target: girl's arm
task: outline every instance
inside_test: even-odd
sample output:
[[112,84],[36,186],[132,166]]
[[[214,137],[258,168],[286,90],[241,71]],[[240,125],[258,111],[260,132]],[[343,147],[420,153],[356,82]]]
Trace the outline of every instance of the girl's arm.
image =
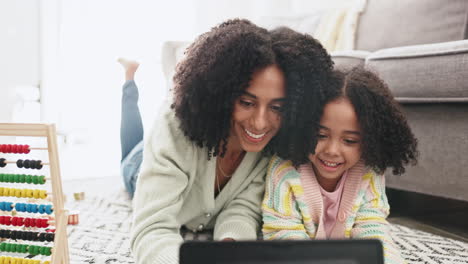
[[188,174],[191,161],[194,155],[193,146],[185,139],[175,123],[171,112],[165,113],[161,122],[156,122],[150,137],[145,145],[142,167],[138,180],[134,200],[134,218],[131,236],[131,247],[137,263],[155,263],[174,264],[178,263],[178,255],[179,247],[183,240],[180,234],[180,224],[177,218],[183,203],[183,194],[189,183],[189,178]]
[[304,226],[302,216],[296,196],[302,195],[303,191],[300,182],[300,174],[286,161],[281,161],[280,158],[274,157],[270,162],[267,172],[265,195],[263,201],[262,207],[263,215],[263,236],[265,240],[284,239],[310,239],[310,238]]
[[390,226],[386,219],[388,217],[390,209],[385,191],[385,179],[383,175],[377,175],[374,173],[369,173],[363,177],[368,178],[368,186],[356,215],[354,227],[352,227],[351,234],[351,238],[359,238],[378,239],[383,243],[385,263],[387,264],[400,263],[406,263],[401,256],[398,248],[395,244],[390,234]]

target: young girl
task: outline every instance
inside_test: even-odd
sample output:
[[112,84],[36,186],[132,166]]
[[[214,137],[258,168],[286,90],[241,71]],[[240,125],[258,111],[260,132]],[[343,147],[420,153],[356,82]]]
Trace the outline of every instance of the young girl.
[[[385,191],[385,180],[383,174],[387,167],[392,167],[394,175],[405,172],[404,166],[410,162],[415,163],[417,154],[417,142],[396,102],[385,84],[374,74],[361,68],[356,68],[347,73],[336,72],[329,87],[323,91],[323,110],[316,112],[307,112],[307,104],[300,106],[304,112],[313,114],[300,116],[296,121],[296,125],[290,124],[290,138],[283,137],[283,144],[290,147],[278,150],[278,155],[271,160],[268,168],[266,192],[263,203],[263,232],[265,240],[282,239],[329,239],[352,238],[378,238],[383,242],[385,263],[405,263],[390,236],[389,225],[386,219],[389,213],[389,206]],[[312,143],[305,144],[295,139],[307,136]]]

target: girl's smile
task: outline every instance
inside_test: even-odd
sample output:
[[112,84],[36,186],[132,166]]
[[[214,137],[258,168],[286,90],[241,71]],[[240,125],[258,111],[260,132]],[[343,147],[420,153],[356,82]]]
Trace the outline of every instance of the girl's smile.
[[332,162],[320,159],[321,158],[317,158],[321,163],[326,170],[330,171],[334,171],[338,169],[340,165],[344,164],[342,163],[336,162]]

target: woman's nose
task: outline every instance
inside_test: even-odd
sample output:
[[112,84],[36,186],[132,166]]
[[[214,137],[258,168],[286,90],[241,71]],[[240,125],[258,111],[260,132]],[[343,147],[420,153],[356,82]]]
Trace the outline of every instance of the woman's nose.
[[268,121],[267,112],[266,110],[262,108],[258,108],[254,113],[254,114],[252,118],[253,124],[254,129],[255,127],[256,132],[264,132],[268,125]]

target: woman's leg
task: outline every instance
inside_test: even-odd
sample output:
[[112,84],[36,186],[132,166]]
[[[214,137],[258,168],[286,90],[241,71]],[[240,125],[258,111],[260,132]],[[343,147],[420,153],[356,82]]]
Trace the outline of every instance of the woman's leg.
[[121,126],[120,130],[121,148],[121,171],[125,186],[132,198],[135,190],[135,184],[142,160],[143,142],[143,126],[140,113],[138,106],[138,89],[134,81],[134,75],[139,65],[137,62],[123,59],[118,59],[119,63],[124,67],[125,71],[126,81],[123,87],[122,95],[121,114]]
[[138,89],[134,81],[134,76],[139,64],[136,62],[123,59],[118,59],[119,63],[124,67],[125,71],[126,81],[123,86],[121,108],[121,125],[120,129],[121,151],[121,160],[123,161],[131,151],[139,142],[143,140],[143,128],[142,121],[138,105],[138,98],[139,96]]
[[144,146],[143,140],[139,142],[121,163],[121,173],[124,181],[125,187],[132,199],[135,191],[136,183],[140,169],[142,161],[143,155],[143,144]]

